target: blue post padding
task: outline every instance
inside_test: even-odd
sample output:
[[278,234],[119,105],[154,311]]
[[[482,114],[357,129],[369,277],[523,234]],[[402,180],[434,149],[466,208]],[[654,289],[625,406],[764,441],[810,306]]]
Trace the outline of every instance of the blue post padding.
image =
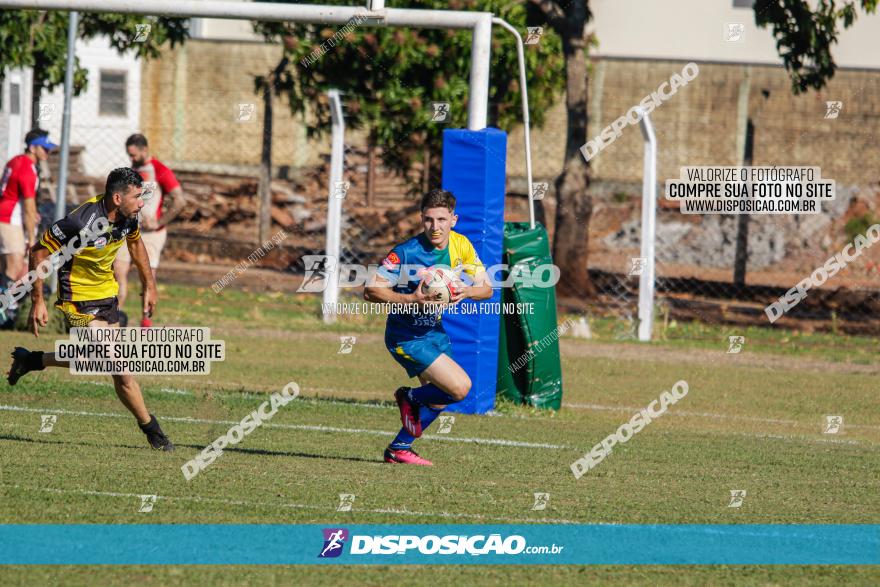
[[[456,195],[458,220],[454,230],[466,236],[471,241],[484,265],[488,267],[501,262],[503,241],[507,134],[499,129],[490,128],[477,131],[458,129],[446,129],[443,136],[442,187]],[[479,302],[464,299],[456,313],[444,314],[442,321],[452,343],[454,360],[467,372],[472,382],[472,387],[466,399],[449,407],[449,411],[474,414],[481,414],[494,409],[497,378],[497,358],[499,346],[500,316],[497,310],[489,312],[488,304],[501,302],[500,290],[496,290],[491,299]]]

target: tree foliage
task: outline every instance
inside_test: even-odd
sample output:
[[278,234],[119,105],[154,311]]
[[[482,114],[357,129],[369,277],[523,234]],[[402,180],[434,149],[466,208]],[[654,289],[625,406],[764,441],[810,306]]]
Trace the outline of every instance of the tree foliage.
[[[7,69],[27,67],[33,68],[35,79],[35,89],[50,91],[63,82],[66,68],[67,40],[70,13],[57,11],[17,10],[1,10],[0,15],[0,81]],[[172,47],[188,38],[187,19],[143,16],[127,14],[97,13],[81,13],[78,25],[78,38],[86,40],[101,36],[108,38],[111,46],[121,54],[132,52],[143,59],[158,57],[160,46],[169,41]],[[87,70],[81,67],[77,58],[74,76],[74,92],[78,95],[87,87]],[[144,42],[135,42],[137,25],[142,23],[151,25],[151,31]]]
[[[325,91],[330,88],[340,89],[345,100],[346,124],[353,129],[367,129],[372,143],[381,147],[384,164],[403,177],[416,161],[421,161],[426,145],[432,153],[440,153],[442,129],[466,127],[472,32],[465,30],[389,28],[365,25],[356,26],[337,41],[330,41],[341,27],[272,23],[260,23],[254,26],[268,40],[283,43],[291,64],[278,76],[278,92],[287,97],[291,110],[303,116],[309,137],[320,136],[329,130],[330,114]],[[509,131],[522,121],[521,99],[515,38],[508,32],[495,25],[492,38],[489,125]],[[563,87],[564,70],[559,38],[551,31],[545,31],[539,44],[525,47],[530,113],[532,124],[542,125],[548,109],[556,102]],[[395,8],[450,9],[494,12],[526,35],[526,11],[523,3],[496,0],[411,0],[407,2],[395,2]],[[431,102],[449,102],[451,114],[445,123],[432,122]],[[309,65],[309,57],[323,42],[328,51]],[[265,79],[257,79],[256,88],[265,87]],[[334,1],[334,5],[352,5],[346,1]],[[431,160],[438,165],[439,156]]]
[[[837,67],[831,51],[838,38],[841,28],[849,28],[857,18],[858,9],[854,1],[840,2],[829,0],[808,1],[804,0],[756,0],[753,7],[757,26],[772,28],[778,51],[792,80],[792,90],[796,94],[812,89],[821,89],[833,76]],[[878,0],[860,0],[860,7],[867,13],[875,13]]]

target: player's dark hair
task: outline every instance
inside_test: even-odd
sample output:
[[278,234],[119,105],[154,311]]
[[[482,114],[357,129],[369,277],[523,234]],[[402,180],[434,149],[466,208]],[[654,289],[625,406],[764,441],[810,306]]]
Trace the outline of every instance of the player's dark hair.
[[38,127],[36,127],[31,130],[25,135],[24,140],[25,145],[27,145],[32,141],[36,139],[44,136],[48,136],[49,132]]
[[115,168],[108,176],[105,187],[105,195],[112,196],[113,193],[124,193],[128,191],[128,186],[134,186],[139,187],[143,185],[143,180],[139,173],[128,167]]
[[147,138],[142,134],[136,133],[128,137],[125,144],[126,148],[132,146],[136,146],[140,148],[144,148],[148,146]]
[[455,211],[456,199],[452,192],[441,189],[435,189],[426,193],[422,198],[420,210],[423,211],[430,208],[446,207],[451,213]]

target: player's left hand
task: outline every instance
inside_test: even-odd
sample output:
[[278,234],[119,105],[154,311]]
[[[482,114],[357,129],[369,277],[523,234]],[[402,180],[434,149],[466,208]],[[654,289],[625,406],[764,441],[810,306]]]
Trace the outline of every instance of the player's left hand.
[[143,298],[143,314],[148,317],[151,316],[157,304],[158,298],[157,289],[156,291],[155,285],[150,285],[144,289],[142,294]]

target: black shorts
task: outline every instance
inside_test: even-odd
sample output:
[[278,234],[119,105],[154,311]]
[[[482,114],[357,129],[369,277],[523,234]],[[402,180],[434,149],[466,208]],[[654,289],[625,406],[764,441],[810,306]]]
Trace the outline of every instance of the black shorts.
[[114,297],[96,300],[78,301],[77,302],[57,300],[55,307],[63,312],[70,327],[86,327],[94,320],[105,321],[108,325],[119,324],[118,298]]

